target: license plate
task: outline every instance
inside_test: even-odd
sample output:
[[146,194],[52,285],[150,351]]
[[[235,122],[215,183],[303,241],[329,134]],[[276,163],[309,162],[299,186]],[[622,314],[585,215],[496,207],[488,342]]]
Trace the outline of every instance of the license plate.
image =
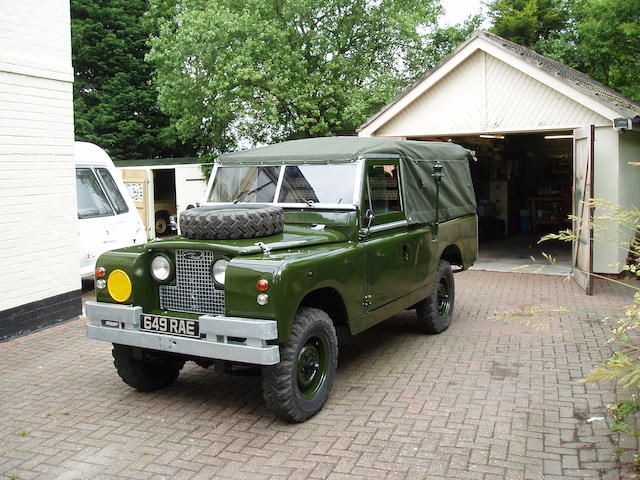
[[197,320],[186,319],[144,314],[142,313],[140,330],[190,337],[195,337],[199,338],[199,324]]

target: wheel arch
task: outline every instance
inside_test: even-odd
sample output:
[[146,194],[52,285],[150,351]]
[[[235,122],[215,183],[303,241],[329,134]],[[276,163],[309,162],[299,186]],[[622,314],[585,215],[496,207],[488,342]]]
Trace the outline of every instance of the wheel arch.
[[344,325],[348,324],[348,313],[342,296],[334,287],[321,287],[307,293],[298,306],[297,311],[301,308],[306,307],[317,308],[326,312],[332,320],[335,326]]
[[460,248],[455,244],[449,244],[443,251],[440,258],[447,261],[452,265],[457,265],[464,269],[464,264],[462,254]]

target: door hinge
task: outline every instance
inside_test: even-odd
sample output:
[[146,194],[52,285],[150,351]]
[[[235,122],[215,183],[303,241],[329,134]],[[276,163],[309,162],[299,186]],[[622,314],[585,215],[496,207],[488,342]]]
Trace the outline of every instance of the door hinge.
[[363,297],[363,300],[362,305],[366,307],[371,305],[372,303],[372,296],[369,294],[368,294]]

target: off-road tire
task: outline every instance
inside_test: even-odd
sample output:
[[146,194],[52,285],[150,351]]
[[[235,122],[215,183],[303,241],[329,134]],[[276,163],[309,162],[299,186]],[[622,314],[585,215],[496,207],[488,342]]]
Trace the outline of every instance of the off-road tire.
[[156,358],[153,362],[140,359],[134,357],[134,348],[125,345],[113,344],[112,354],[114,359],[114,364],[119,375],[124,382],[130,386],[140,391],[149,392],[163,388],[174,382],[183,366],[185,362],[170,355],[159,352],[153,352]]
[[424,333],[433,334],[437,334],[446,330],[449,326],[451,322],[453,314],[455,298],[455,287],[453,274],[450,263],[445,260],[440,260],[434,280],[434,285],[432,294],[428,297],[416,305],[416,315],[418,328]]
[[221,207],[197,207],[183,212],[180,216],[180,231],[185,238],[206,240],[254,238],[274,235],[282,232],[284,224],[282,208],[274,206],[246,205],[228,205]]
[[[268,408],[279,417],[287,421],[299,423],[308,419],[320,411],[327,399],[331,390],[337,365],[338,345],[335,328],[331,319],[324,311],[314,308],[302,307],[296,315],[288,341],[280,346],[280,362],[276,365],[264,367],[262,376],[263,396]],[[313,355],[317,354],[317,366],[315,369],[309,365],[314,362]]]

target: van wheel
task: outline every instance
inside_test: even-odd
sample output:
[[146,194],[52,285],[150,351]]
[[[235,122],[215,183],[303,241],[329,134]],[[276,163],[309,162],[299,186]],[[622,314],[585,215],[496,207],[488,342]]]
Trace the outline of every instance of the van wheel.
[[417,323],[421,331],[430,334],[437,334],[446,330],[449,326],[451,322],[454,309],[455,293],[455,287],[453,274],[450,263],[445,260],[440,260],[434,280],[434,287],[431,295],[416,305]]
[[280,349],[281,360],[278,364],[263,368],[263,395],[268,408],[282,419],[291,422],[303,422],[321,410],[329,395],[334,380],[337,364],[338,346],[336,333],[332,320],[324,311],[313,308],[301,308],[296,315],[289,339]]
[[180,371],[186,362],[163,352],[150,351],[113,343],[112,357],[118,374],[125,383],[139,391],[148,392],[160,389],[169,385],[178,377]]

